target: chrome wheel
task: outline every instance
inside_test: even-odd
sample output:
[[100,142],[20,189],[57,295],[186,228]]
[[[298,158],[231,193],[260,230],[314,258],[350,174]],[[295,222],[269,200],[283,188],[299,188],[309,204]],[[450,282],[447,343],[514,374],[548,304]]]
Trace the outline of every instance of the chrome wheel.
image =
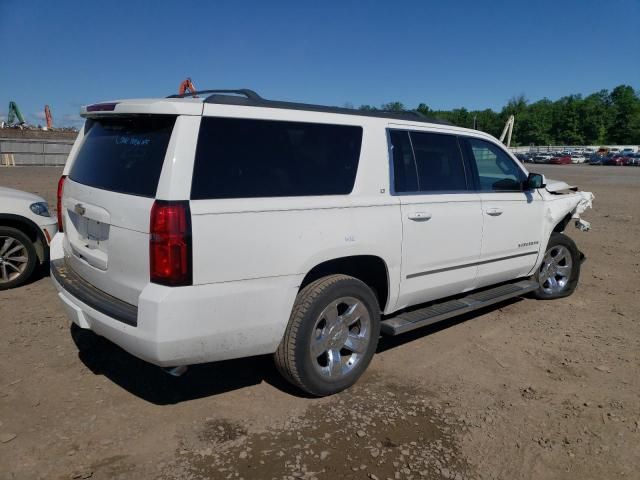
[[341,297],[328,305],[318,317],[313,328],[310,349],[310,353],[314,367],[320,374],[333,380],[338,379],[351,372],[365,355],[371,339],[371,318],[368,310],[362,301],[352,297]]
[[0,236],[0,283],[7,283],[14,280],[22,275],[26,269],[28,264],[28,252],[25,245],[15,238],[8,236]]
[[540,286],[546,294],[556,294],[561,292],[567,288],[571,279],[572,268],[573,266],[571,253],[568,248],[562,245],[555,245],[548,249],[544,256],[543,260],[538,273],[538,278]]

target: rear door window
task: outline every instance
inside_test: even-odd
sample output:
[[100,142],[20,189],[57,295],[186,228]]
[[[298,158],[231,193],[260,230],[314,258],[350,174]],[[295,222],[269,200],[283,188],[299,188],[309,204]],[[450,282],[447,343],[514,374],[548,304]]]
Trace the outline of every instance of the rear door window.
[[348,195],[353,189],[359,160],[362,138],[362,127],[264,120],[202,117],[193,174],[191,199],[208,199],[332,195]]
[[407,131],[391,130],[389,136],[391,142],[393,167],[393,181],[395,193],[406,193],[419,191],[416,167],[410,140],[409,135]]
[[118,117],[90,120],[91,124],[69,173],[69,179],[85,185],[105,190],[121,193],[153,198],[155,196],[168,144],[175,122],[175,116],[152,115],[154,116],[140,116]]
[[420,190],[424,192],[459,191],[467,191],[467,184],[462,156],[456,136],[434,133],[411,131],[410,135],[414,153]]
[[468,190],[465,167],[456,136],[436,133],[412,131],[389,130],[389,137],[392,149],[393,177],[394,193],[416,194],[423,193],[448,193],[464,192]]

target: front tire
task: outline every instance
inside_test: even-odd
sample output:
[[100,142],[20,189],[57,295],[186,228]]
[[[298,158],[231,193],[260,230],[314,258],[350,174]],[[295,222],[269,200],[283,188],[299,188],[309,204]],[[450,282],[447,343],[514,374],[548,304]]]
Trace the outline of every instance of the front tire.
[[565,297],[571,295],[577,286],[580,274],[581,261],[581,257],[580,253],[572,239],[563,234],[554,232],[551,235],[541,264],[535,276],[539,284],[539,288],[534,293],[535,297],[541,299],[553,299]]
[[27,235],[17,229],[9,227],[0,227],[0,290],[4,290],[16,287],[24,283],[30,277],[34,270],[37,262],[37,256],[34,245]]
[[331,275],[317,280],[304,287],[297,296],[284,337],[275,354],[275,363],[281,374],[290,382],[304,391],[315,396],[332,395],[353,385],[367,368],[376,350],[380,331],[380,315],[378,301],[370,288],[358,279],[344,275]]

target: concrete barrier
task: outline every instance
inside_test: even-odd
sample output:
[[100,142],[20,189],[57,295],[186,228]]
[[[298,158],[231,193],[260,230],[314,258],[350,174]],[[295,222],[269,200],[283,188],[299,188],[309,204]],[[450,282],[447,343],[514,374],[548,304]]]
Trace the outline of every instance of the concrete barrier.
[[60,166],[64,165],[73,144],[73,140],[56,140],[0,138],[0,154],[13,154],[16,166],[24,165],[45,166]]

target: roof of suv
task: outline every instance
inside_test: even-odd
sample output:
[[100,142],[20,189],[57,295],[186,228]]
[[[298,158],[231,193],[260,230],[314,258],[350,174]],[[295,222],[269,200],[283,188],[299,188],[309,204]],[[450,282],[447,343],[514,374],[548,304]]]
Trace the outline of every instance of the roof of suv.
[[402,111],[402,112],[378,110],[358,110],[350,108],[327,106],[284,101],[265,99],[252,90],[246,89],[241,89],[237,90],[205,90],[194,93],[196,94],[172,95],[166,98],[181,98],[190,97],[207,94],[202,103],[213,103],[217,104],[251,106],[256,107],[274,108],[342,114],[404,120],[447,125],[452,125],[449,122],[437,119],[427,117],[416,111]]
[[[168,107],[171,111],[176,110],[178,101],[184,107],[179,110],[188,109],[183,113],[198,114],[194,107],[206,103],[213,104],[271,108],[362,116],[453,126],[450,122],[432,118],[428,118],[416,111],[404,111],[400,112],[379,110],[358,110],[349,108],[318,105],[266,99],[249,89],[228,90],[224,89],[217,89],[213,90],[206,90],[180,95],[171,95],[163,99],[132,99],[112,101],[81,107],[81,116],[101,115],[107,113],[134,113],[135,108],[143,106],[148,113],[170,113],[165,111]],[[164,103],[164,108],[157,104],[161,102]]]

